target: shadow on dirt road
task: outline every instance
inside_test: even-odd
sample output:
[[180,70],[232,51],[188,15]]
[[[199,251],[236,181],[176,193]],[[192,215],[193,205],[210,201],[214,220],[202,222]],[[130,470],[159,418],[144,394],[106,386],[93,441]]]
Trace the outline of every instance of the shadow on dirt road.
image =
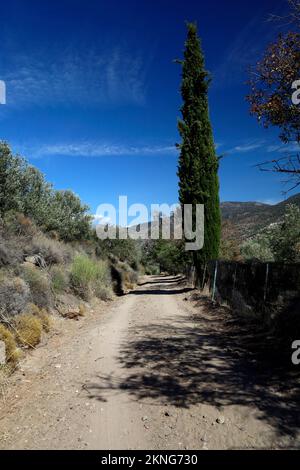
[[[122,379],[111,376],[99,376],[96,382],[89,386],[90,397],[105,401],[103,394],[106,390],[124,391],[137,401],[145,400],[160,404],[165,403],[184,409],[196,404],[208,404],[220,407],[235,405],[255,406],[259,412],[260,419],[272,426],[280,434],[293,435],[300,427],[300,415],[299,374],[291,368],[290,358],[283,357],[262,331],[248,324],[243,324],[223,308],[213,308],[204,300],[200,298],[191,316],[181,306],[180,315],[165,316],[162,308],[162,320],[156,323],[132,326],[129,330],[128,338],[122,344],[119,352],[118,361],[125,374]],[[189,290],[177,282],[160,280],[147,283],[150,287],[132,292],[132,295],[141,296],[177,295]]]

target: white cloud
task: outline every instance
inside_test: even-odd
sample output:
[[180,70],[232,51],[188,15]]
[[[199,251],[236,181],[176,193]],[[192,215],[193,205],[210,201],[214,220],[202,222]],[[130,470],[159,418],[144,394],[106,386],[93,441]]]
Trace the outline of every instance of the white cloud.
[[236,146],[232,148],[225,152],[225,153],[229,154],[240,153],[245,153],[250,152],[254,150],[258,149],[262,147],[264,143],[264,141],[254,141],[252,142],[247,142]]
[[8,71],[2,70],[1,77],[6,81],[7,89],[7,106],[19,107],[30,106],[51,106],[76,104],[89,106],[90,105],[105,104],[122,105],[127,104],[142,105],[145,101],[146,94],[145,79],[145,66],[139,54],[134,55],[123,48],[116,47],[107,52],[99,52],[91,51],[87,54],[80,54],[76,52],[66,52],[57,56],[50,62],[42,56],[35,55],[31,57],[16,55],[11,59],[11,63],[7,67]]
[[292,143],[284,145],[277,145],[279,144],[269,145],[267,148],[267,152],[271,153],[274,152],[282,153],[297,152],[299,153],[300,151],[300,147],[299,143],[295,142]]
[[78,156],[87,157],[123,156],[124,155],[132,156],[163,155],[178,154],[175,145],[146,145],[136,146],[132,145],[91,142],[80,142],[78,143],[68,143],[46,144],[30,146],[22,145],[14,145],[14,149],[22,154],[26,157],[39,158],[47,156],[67,156],[74,157]]

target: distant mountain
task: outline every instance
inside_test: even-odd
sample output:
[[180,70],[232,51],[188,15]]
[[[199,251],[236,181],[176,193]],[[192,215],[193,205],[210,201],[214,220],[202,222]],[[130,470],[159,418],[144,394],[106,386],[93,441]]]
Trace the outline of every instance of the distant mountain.
[[300,207],[300,193],[299,193],[275,205],[256,202],[221,202],[221,211],[223,220],[231,222],[237,237],[241,240],[245,239],[254,235],[261,229],[275,222],[280,221],[285,211],[286,206],[289,204],[294,204]]
[[[220,204],[221,208],[222,220],[230,222],[230,226],[226,229],[227,238],[242,241],[254,235],[261,229],[281,220],[285,212],[285,209],[288,204],[296,204],[300,209],[300,193],[299,193],[275,205],[273,205],[257,202],[223,202]],[[131,228],[135,231],[138,226],[138,231],[146,233],[150,236],[151,228],[151,223],[148,222]],[[152,223],[152,227],[161,225],[158,221]],[[171,233],[173,233],[172,223],[175,219],[171,220]],[[166,223],[169,223],[169,218],[165,217]]]

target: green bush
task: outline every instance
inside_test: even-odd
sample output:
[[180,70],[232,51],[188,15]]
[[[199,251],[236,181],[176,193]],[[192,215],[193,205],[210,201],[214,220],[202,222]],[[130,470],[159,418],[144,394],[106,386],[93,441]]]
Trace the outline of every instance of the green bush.
[[92,283],[96,277],[96,272],[95,263],[89,258],[85,255],[76,255],[71,266],[70,277],[71,282],[72,286],[80,295],[84,296],[85,292],[89,291]]
[[[8,144],[4,142],[0,142],[0,217],[8,219],[8,224],[13,231],[27,235],[28,231],[34,230],[34,223],[45,232],[57,232],[60,238],[66,241],[80,240],[89,238],[91,235],[91,217],[88,213],[88,207],[82,203],[80,199],[71,191],[55,191],[52,186],[45,179],[44,175],[36,168],[28,164],[26,160],[18,156],[13,155]],[[15,221],[15,213],[23,213],[23,221]],[[8,215],[12,214],[12,218]]]
[[58,266],[53,266],[50,272],[51,282],[51,286],[53,291],[58,294],[61,293],[67,289],[69,284],[69,281],[67,273],[64,267]]
[[70,278],[72,286],[76,293],[82,297],[88,299],[92,295],[97,295],[100,297],[99,293],[103,287],[109,287],[110,283],[109,272],[107,262],[102,260],[96,261],[85,255],[80,254],[75,257],[71,266]]
[[145,268],[145,274],[148,275],[158,275],[160,274],[160,270],[158,265],[147,265]]

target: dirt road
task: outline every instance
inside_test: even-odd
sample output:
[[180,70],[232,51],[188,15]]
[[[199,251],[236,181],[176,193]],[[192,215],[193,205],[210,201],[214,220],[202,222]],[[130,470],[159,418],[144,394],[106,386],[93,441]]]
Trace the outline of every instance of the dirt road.
[[148,277],[136,290],[80,321],[63,321],[65,332],[51,335],[47,345],[32,352],[23,363],[0,406],[0,449],[208,449],[300,447],[299,420],[299,396],[298,379],[291,374],[286,380],[248,349],[240,337],[247,338],[247,330],[237,329],[236,324],[223,310],[214,310],[201,301],[190,301],[191,292],[178,277]]

